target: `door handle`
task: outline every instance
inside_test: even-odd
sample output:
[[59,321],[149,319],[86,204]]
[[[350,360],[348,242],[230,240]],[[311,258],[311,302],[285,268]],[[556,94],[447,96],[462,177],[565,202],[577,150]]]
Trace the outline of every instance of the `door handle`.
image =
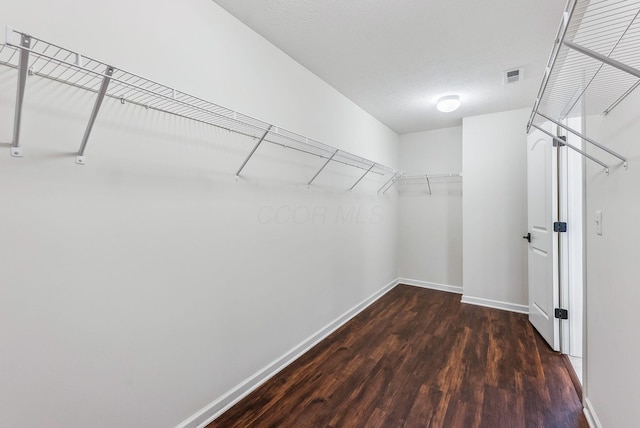
[[527,235],[522,237],[522,238],[527,240],[530,244],[531,240],[531,233],[527,233]]

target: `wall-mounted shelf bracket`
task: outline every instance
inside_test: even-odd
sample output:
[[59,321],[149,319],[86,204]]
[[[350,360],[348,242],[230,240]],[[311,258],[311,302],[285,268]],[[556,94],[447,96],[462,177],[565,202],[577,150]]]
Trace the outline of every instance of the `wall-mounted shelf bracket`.
[[600,165],[604,168],[605,174],[609,175],[609,166],[603,162],[594,157],[582,150],[570,144],[556,136],[555,136],[550,132],[532,123],[532,127],[537,129],[550,137],[560,145],[565,146],[579,153],[583,156]]
[[604,110],[603,115],[607,115],[615,108],[640,85],[640,80],[637,81],[637,82],[626,91],[618,98],[608,107]]
[[85,164],[85,158],[84,154],[88,140],[106,93],[112,76],[114,72],[114,67],[110,66],[107,66],[102,81],[91,115],[80,146],[76,156],[76,163],[81,165]]
[[352,191],[356,186],[376,165],[374,162],[367,171],[359,178],[349,190],[350,191]]
[[403,174],[399,176],[399,180],[403,181],[416,180],[426,180],[424,181],[426,184],[428,189],[427,194],[431,196],[432,194],[431,179],[442,179],[451,178],[462,177],[462,172],[452,172],[450,173],[426,174],[409,176]]
[[619,159],[623,162],[623,166],[626,170],[628,167],[628,162],[626,158],[618,153],[599,143],[583,134],[560,122],[555,120],[537,110],[536,114],[545,119],[555,124],[561,128],[577,136],[583,140],[593,145],[606,152]]
[[335,151],[327,160],[307,184],[309,187],[318,176],[333,159],[335,156],[339,151],[337,148]]
[[381,190],[384,195],[393,185],[394,185],[396,181],[401,175],[401,173],[395,173],[378,191],[379,194]]
[[430,183],[430,179],[428,175],[425,175],[426,182],[428,189],[428,193],[431,197],[432,194],[432,191]]
[[[23,102],[29,66],[29,50],[31,47],[31,36],[24,34],[20,34],[21,38],[20,45],[23,49],[20,50],[18,69],[18,78],[15,110],[13,139],[11,145],[11,156],[18,157],[23,157],[23,152],[19,142]],[[9,27],[7,30],[7,43],[10,43],[13,36],[13,30]]]
[[235,181],[239,181],[240,174],[248,162],[254,154],[260,145],[262,143],[269,133],[273,126],[274,125],[269,125],[267,129],[255,145],[251,151],[245,159],[240,167],[237,171],[235,175]]

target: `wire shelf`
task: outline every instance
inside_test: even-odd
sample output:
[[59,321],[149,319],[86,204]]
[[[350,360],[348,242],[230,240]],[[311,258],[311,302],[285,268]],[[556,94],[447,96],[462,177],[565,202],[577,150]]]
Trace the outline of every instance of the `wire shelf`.
[[[557,59],[549,78],[548,88],[541,101],[541,110],[553,117],[561,119],[582,114],[582,102],[585,115],[608,113],[619,98],[637,84],[640,79],[574,50],[562,43]],[[640,20],[638,16],[640,9],[640,1],[592,1],[582,0],[577,2],[572,18],[568,25],[565,40],[589,49],[632,67],[640,69]]]
[[401,174],[399,178],[398,183],[403,184],[426,184],[427,188],[427,194],[431,196],[432,192],[431,184],[433,180],[439,181],[440,180],[458,179],[463,177],[462,172],[452,172],[448,173],[436,173],[432,174],[412,175]]
[[424,174],[420,175],[407,175],[403,174],[400,178],[401,181],[421,180],[430,179],[438,179],[459,178],[463,177],[461,172],[452,172],[450,173]]
[[[552,121],[556,124],[572,117],[609,113],[633,91],[640,85],[640,0],[569,0],[561,23],[527,127],[528,132],[535,122]],[[570,129],[565,129],[623,161],[626,168],[626,158],[594,141]]]
[[[265,142],[325,159],[327,163],[333,162],[356,168],[379,175],[400,174],[398,170],[330,146],[258,119],[235,111],[108,64],[11,28],[7,28],[7,42],[0,46],[0,65],[18,69],[27,68],[28,75],[41,77],[98,94],[98,98],[105,97],[117,99],[124,103],[130,103],[148,109],[175,115],[244,135],[260,141],[245,161],[244,166],[260,143]],[[14,134],[14,141],[12,145],[16,150],[16,155],[20,155],[17,133],[19,129]],[[21,52],[28,52],[28,64],[21,64]],[[19,128],[19,112],[22,100],[17,103],[17,128]],[[98,102],[92,116],[94,120],[100,106]],[[78,154],[83,156],[85,140]],[[92,124],[91,120],[85,137],[87,138]]]

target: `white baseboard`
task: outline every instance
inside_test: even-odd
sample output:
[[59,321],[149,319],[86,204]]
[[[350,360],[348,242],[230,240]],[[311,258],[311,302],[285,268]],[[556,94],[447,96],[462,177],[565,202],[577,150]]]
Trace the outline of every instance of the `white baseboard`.
[[468,296],[469,295],[463,295],[461,299],[462,303],[470,304],[487,307],[509,311],[519,313],[528,314],[529,310],[528,306],[524,305],[494,300]]
[[456,286],[436,283],[425,281],[406,278],[399,278],[397,283],[407,285],[425,288],[454,293],[461,294],[464,292],[461,286]]
[[318,343],[365,309],[397,285],[399,281],[396,279],[363,301],[352,308],[305,340],[248,378],[219,398],[212,402],[178,425],[176,428],[203,428],[239,401],[272,377],[305,353]]
[[586,396],[584,399],[584,405],[583,412],[590,428],[601,428],[603,427],[598,418],[592,404]]

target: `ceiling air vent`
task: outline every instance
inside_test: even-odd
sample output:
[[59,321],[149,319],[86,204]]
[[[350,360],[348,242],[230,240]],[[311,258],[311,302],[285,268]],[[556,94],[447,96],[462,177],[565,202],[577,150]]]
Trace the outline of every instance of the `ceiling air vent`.
[[508,70],[503,72],[503,82],[505,85],[518,82],[522,80],[523,78],[523,70],[524,69],[520,68],[518,69]]

